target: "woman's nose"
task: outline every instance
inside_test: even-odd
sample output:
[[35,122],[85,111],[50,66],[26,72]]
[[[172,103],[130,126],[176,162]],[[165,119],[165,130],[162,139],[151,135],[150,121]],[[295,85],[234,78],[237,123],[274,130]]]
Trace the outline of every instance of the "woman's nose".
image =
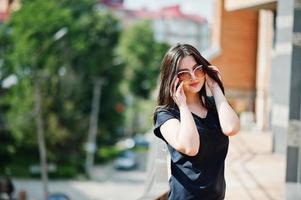
[[191,79],[194,80],[196,79],[195,73],[191,73]]

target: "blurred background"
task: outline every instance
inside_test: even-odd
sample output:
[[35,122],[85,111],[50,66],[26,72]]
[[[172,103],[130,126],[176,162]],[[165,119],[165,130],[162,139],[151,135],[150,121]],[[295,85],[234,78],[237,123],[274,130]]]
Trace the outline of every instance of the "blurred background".
[[155,0],[151,1],[143,0],[0,0],[0,199],[103,200],[165,199],[168,191],[169,163],[168,151],[164,143],[152,134],[152,118],[155,107],[159,81],[160,64],[166,50],[177,43],[188,43],[196,47],[204,57],[219,68],[222,74],[227,99],[239,115],[241,122],[240,134],[230,139],[229,153],[226,162],[227,199],[262,200],[301,199],[301,17],[301,0]]

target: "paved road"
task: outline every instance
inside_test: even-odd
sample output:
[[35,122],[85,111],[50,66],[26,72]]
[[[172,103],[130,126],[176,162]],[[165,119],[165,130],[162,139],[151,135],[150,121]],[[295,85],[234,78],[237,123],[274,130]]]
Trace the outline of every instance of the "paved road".
[[[134,200],[139,198],[142,194],[144,190],[144,183],[146,175],[145,169],[147,156],[143,154],[139,156],[139,165],[138,169],[130,171],[118,171],[113,169],[112,165],[100,166],[95,167],[94,170],[93,180],[91,181],[81,180],[67,181],[63,180],[59,181],[50,181],[49,188],[50,192],[62,192],[66,194],[73,200],[120,200],[118,199],[127,200]],[[42,196],[42,186],[40,181],[36,180],[14,180],[15,185],[17,191],[26,190],[28,194],[28,199],[33,200],[40,200]]]

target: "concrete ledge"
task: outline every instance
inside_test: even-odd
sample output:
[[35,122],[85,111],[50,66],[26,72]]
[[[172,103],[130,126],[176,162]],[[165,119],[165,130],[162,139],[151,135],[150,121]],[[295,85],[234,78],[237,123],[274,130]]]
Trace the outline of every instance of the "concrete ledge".
[[286,186],[286,199],[289,200],[300,200],[301,198],[301,186],[299,182],[299,184],[297,183],[287,183]]

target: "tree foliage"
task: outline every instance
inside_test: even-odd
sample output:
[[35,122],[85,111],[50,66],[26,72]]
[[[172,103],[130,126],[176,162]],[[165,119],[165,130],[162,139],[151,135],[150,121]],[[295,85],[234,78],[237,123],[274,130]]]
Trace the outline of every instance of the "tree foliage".
[[120,32],[120,24],[110,13],[97,9],[95,1],[89,0],[51,0],[47,1],[41,0],[24,0],[21,9],[14,13],[9,21],[0,28],[0,39],[5,45],[1,46],[0,55],[3,61],[1,67],[1,73],[7,72],[1,76],[2,80],[10,74],[14,74],[17,78],[17,83],[2,93],[1,105],[7,109],[3,118],[4,122],[14,138],[17,151],[21,154],[23,149],[36,150],[36,126],[33,111],[33,83],[37,77],[41,80],[43,117],[45,124],[46,143],[50,161],[61,163],[75,161],[81,162],[80,156],[87,137],[93,89],[93,82],[96,77],[106,77],[106,83],[103,87],[103,91],[101,99],[99,127],[100,142],[107,143],[113,143],[122,123],[122,114],[115,109],[116,105],[123,102],[119,86],[123,72],[123,66],[116,61],[115,49],[118,43]]
[[127,68],[126,78],[129,80],[129,86],[134,95],[144,98],[149,98],[151,91],[156,87],[157,83],[157,78],[159,73],[161,61],[165,52],[169,46],[165,43],[157,42],[155,39],[153,30],[150,21],[141,21],[124,31],[121,37],[120,46],[120,53],[125,61]]

